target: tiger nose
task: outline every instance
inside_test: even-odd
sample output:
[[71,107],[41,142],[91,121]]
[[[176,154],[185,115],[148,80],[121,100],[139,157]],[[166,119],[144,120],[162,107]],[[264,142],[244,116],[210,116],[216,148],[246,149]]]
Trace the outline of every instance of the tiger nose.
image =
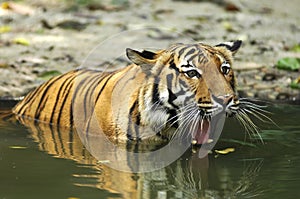
[[234,96],[235,95],[229,94],[225,95],[218,96],[216,97],[217,96],[213,96],[213,98],[216,102],[225,106],[227,106],[232,100],[233,102]]

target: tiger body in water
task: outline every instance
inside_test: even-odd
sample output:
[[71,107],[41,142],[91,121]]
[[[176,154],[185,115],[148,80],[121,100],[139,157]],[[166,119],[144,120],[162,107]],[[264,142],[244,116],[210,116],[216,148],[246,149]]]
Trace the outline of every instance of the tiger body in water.
[[[233,56],[241,46],[241,40],[233,42],[227,42],[212,46],[200,43],[192,44],[175,44],[166,49],[153,52],[145,50],[141,52],[130,49],[125,50],[127,55],[132,64],[124,68],[111,72],[107,72],[85,69],[77,69],[51,79],[32,91],[20,102],[13,108],[13,112],[21,118],[31,118],[37,121],[49,123],[55,126],[75,127],[87,133],[97,133],[102,132],[111,140],[122,142],[133,140],[141,141],[149,139],[171,140],[172,134],[180,133],[179,129],[188,129],[195,144],[203,144],[208,142],[210,137],[210,120],[216,114],[223,111],[228,115],[237,115],[243,124],[252,123],[248,116],[244,113],[248,103],[241,103],[237,94],[234,72],[232,68]],[[170,133],[168,129],[175,130]]]

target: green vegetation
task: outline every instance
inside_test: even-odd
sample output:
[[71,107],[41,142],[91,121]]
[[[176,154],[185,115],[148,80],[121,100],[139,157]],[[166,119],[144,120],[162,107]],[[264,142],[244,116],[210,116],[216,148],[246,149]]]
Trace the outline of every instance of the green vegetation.
[[56,70],[52,70],[50,71],[46,71],[40,74],[39,77],[40,78],[44,80],[46,80],[50,79],[50,78],[61,74],[62,73]]
[[300,58],[293,58],[287,57],[285,58],[279,59],[276,65],[277,68],[280,69],[287,70],[296,71],[300,69]]
[[300,77],[296,80],[292,81],[291,85],[290,83],[291,88],[296,89],[300,89]]
[[300,52],[300,44],[297,44],[295,45],[290,49],[295,52]]
[[[279,59],[276,65],[277,68],[279,69],[291,71],[300,71],[300,58],[284,57],[286,58]],[[300,89],[300,77],[299,75],[298,79],[294,79],[290,84],[290,87],[294,89]],[[293,49],[298,50],[300,50],[300,46],[298,45]]]

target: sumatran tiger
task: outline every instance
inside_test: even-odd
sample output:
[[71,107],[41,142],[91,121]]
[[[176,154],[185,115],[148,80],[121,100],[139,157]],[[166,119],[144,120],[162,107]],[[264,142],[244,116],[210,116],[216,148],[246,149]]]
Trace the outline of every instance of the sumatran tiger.
[[[247,114],[259,111],[259,109],[250,102],[239,99],[236,89],[236,82],[232,66],[233,56],[243,43],[239,41],[227,42],[212,46],[201,43],[191,44],[175,44],[166,49],[154,52],[146,50],[140,51],[126,48],[126,54],[132,64],[124,68],[111,72],[106,72],[87,69],[77,69],[53,78],[43,84],[31,92],[13,108],[13,112],[20,118],[31,118],[37,121],[49,123],[55,126],[76,127],[88,133],[102,132],[111,140],[121,142],[131,140],[141,141],[155,139],[170,140],[172,133],[180,133],[177,129],[188,129],[192,137],[192,143],[199,145],[210,142],[211,118],[222,111],[228,116],[236,115],[240,122],[249,128],[255,127]],[[167,129],[175,129],[171,133]]]

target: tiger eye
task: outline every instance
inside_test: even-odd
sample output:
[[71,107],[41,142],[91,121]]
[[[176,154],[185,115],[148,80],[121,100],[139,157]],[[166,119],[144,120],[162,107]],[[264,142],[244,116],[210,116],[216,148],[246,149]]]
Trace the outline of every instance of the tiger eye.
[[200,74],[195,70],[189,70],[191,71],[187,71],[186,73],[189,78],[197,77],[198,79],[200,76]]
[[224,62],[221,66],[221,70],[224,75],[227,75],[229,72],[231,68],[229,64],[230,63]]

